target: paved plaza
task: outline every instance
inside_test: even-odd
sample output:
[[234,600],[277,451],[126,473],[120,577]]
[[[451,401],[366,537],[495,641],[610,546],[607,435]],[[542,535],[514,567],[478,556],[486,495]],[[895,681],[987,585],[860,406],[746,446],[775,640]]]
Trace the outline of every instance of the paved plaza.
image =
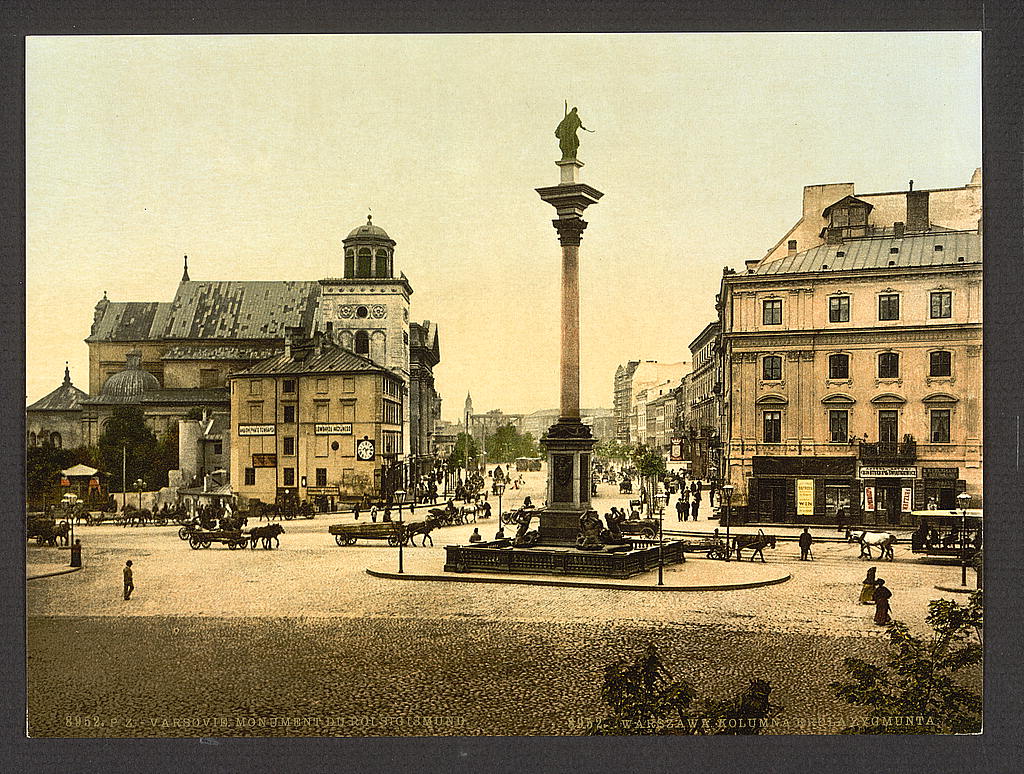
[[[620,657],[633,656],[649,640],[659,645],[669,665],[709,693],[720,694],[743,688],[750,677],[768,677],[792,727],[780,726],[779,732],[831,732],[853,715],[833,698],[826,684],[841,676],[841,659],[850,655],[878,657],[884,650],[883,631],[871,623],[872,607],[857,604],[861,579],[872,564],[893,590],[893,615],[923,632],[927,601],[944,595],[934,585],[958,581],[957,567],[922,564],[900,545],[893,563],[859,560],[857,546],[839,542],[814,545],[814,562],[800,562],[796,542],[780,542],[762,569],[791,574],[789,581],[764,588],[700,592],[656,592],[381,579],[365,570],[396,571],[399,551],[379,541],[338,548],[327,525],[352,519],[348,513],[286,523],[279,550],[190,549],[174,527],[131,528],[100,526],[79,528],[86,566],[83,571],[28,581],[29,727],[33,735],[107,736],[264,735],[551,734],[581,733],[581,717],[596,717],[604,665]],[[433,547],[408,547],[402,552],[407,573],[441,574],[445,545],[466,542],[474,524],[435,530]],[[761,564],[739,566],[697,557],[664,570],[667,585],[756,572]],[[29,572],[56,565],[65,550],[28,546]],[[516,507],[527,493],[542,502],[543,473],[530,473],[526,489],[506,493],[505,508]],[[121,566],[133,559],[136,590],[130,602],[121,599]],[[594,505],[602,512],[627,500],[603,485]],[[494,518],[476,525],[488,539],[498,527]],[[633,584],[656,584],[656,572],[630,579]],[[713,530],[718,522],[701,519],[695,528]]]

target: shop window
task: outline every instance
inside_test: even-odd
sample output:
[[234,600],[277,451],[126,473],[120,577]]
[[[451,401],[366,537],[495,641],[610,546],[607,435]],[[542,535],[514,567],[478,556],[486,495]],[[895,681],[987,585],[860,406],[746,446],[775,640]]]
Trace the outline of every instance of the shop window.
[[244,469],[244,486],[255,486],[256,471],[255,468],[249,467]]
[[951,318],[951,301],[952,294],[949,290],[948,291],[932,292],[930,295],[930,317],[934,319],[941,318]]
[[887,443],[896,443],[898,439],[898,410],[880,410],[878,413],[878,438],[880,442]]
[[833,443],[847,443],[849,439],[849,412],[846,410],[829,410],[829,423],[830,441]]
[[878,378],[883,379],[894,379],[899,377],[899,357],[898,353],[890,352],[883,352],[878,355]]
[[878,297],[878,319],[881,321],[888,321],[899,320],[900,316],[900,299],[899,294],[894,293],[890,294],[883,294]]
[[948,351],[937,351],[929,353],[929,377],[947,377],[951,376],[951,353]]
[[840,296],[833,296],[829,298],[829,323],[849,322],[850,318],[850,297],[846,295]]
[[765,411],[763,414],[763,441],[766,443],[781,443],[781,411]]
[[295,423],[296,409],[295,405],[285,405],[283,408],[284,417],[283,421],[286,423]]
[[282,392],[286,394],[294,394],[296,391],[296,381],[292,379],[283,380]]
[[834,354],[829,356],[828,361],[828,378],[834,380],[849,379],[849,355],[843,354]]
[[295,485],[295,472],[294,468],[283,468],[283,485],[286,487],[291,487]]
[[294,456],[295,452],[295,437],[283,437],[283,454],[286,456]]
[[782,360],[781,356],[765,356],[762,362],[762,377],[764,381],[773,380],[782,380]]
[[356,354],[365,355],[369,355],[369,334],[365,331],[357,331],[354,340]]
[[933,443],[950,443],[950,423],[951,411],[948,409],[936,409],[930,411],[930,441]]
[[316,486],[323,487],[327,486],[327,468],[316,468],[315,472],[315,476]]
[[782,303],[781,299],[767,299],[763,301],[763,325],[780,325],[782,322]]

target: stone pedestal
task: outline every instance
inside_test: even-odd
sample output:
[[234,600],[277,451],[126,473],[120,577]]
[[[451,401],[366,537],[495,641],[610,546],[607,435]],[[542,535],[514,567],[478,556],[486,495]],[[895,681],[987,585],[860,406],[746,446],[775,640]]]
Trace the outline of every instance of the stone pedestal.
[[589,427],[576,418],[563,418],[551,426],[540,442],[547,454],[548,469],[547,498],[548,506],[539,513],[540,545],[574,544],[580,531],[579,521],[584,512],[591,509],[591,469],[592,449],[596,442],[592,435]]

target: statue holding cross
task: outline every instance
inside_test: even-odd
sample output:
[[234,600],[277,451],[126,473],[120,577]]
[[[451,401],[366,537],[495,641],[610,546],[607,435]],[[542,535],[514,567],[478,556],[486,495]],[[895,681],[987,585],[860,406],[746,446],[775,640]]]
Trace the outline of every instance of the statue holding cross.
[[565,116],[556,129],[554,133],[558,139],[563,161],[576,159],[576,154],[579,144],[579,140],[577,136],[577,130],[592,131],[583,126],[577,112],[577,108],[573,107]]

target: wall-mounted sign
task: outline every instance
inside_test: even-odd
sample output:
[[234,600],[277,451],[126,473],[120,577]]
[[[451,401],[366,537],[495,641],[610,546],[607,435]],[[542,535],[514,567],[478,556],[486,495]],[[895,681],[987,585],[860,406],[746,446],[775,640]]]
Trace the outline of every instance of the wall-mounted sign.
[[313,425],[315,435],[352,435],[352,423],[317,423]]
[[676,462],[683,460],[682,442],[681,438],[671,438],[670,457],[671,461]]
[[307,488],[307,496],[339,496],[339,488],[336,486],[311,486]]
[[266,453],[262,454],[252,454],[252,467],[257,468],[273,468],[277,466],[277,455],[273,453]]
[[796,512],[798,516],[812,516],[814,513],[814,479],[796,479]]
[[864,511],[875,511],[875,488],[869,486],[864,488]]
[[274,436],[277,432],[274,424],[240,424],[238,427],[238,436]]
[[902,490],[902,499],[901,508],[902,512],[910,512],[913,510],[912,505],[912,487],[904,487]]
[[889,477],[900,478],[917,478],[918,472],[917,467],[899,467],[877,466],[861,466],[859,473],[859,478]]

